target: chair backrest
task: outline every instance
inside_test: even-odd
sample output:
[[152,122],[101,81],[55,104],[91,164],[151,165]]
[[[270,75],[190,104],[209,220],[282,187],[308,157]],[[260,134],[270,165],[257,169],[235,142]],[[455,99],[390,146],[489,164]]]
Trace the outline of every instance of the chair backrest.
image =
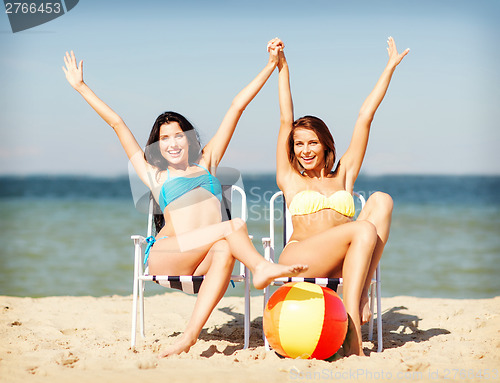
[[[282,196],[282,202],[283,222],[283,244],[288,243],[293,231],[293,227],[292,222],[291,215],[289,211],[282,191],[279,191],[272,196],[270,203],[270,217],[271,215],[270,224],[270,232],[271,246],[274,250],[275,246],[274,241],[275,226],[274,207],[275,201],[278,197]],[[362,210],[365,204],[365,199],[362,194],[353,191],[353,196],[357,197],[360,201],[361,209]]]

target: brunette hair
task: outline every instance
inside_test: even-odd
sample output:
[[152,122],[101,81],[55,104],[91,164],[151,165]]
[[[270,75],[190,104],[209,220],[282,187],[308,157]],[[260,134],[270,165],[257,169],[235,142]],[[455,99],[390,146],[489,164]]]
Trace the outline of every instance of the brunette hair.
[[178,113],[170,111],[169,112],[165,112],[158,116],[153,126],[148,140],[146,146],[144,154],[146,161],[157,168],[159,171],[166,170],[169,162],[161,155],[159,144],[160,129],[163,124],[167,124],[173,122],[177,122],[183,132],[185,132],[189,143],[188,158],[190,163],[194,163],[199,160],[201,153],[201,147],[199,135],[194,127],[185,117]]
[[295,155],[294,148],[294,131],[299,128],[312,130],[317,135],[320,142],[323,146],[325,151],[324,154],[325,162],[324,169],[327,174],[331,172],[336,160],[336,152],[334,140],[326,124],[320,119],[314,116],[305,116],[298,119],[293,123],[291,132],[288,137],[288,158],[291,165],[298,173],[302,173],[303,168]]

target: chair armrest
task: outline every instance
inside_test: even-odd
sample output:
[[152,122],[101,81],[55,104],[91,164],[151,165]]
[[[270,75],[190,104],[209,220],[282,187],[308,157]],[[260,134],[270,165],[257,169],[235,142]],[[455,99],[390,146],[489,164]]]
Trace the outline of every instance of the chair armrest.
[[134,245],[142,245],[146,243],[146,238],[144,236],[138,235],[132,235],[131,238],[134,242]]
[[271,239],[268,237],[264,237],[262,238],[262,242],[264,249],[264,257],[265,259],[274,263],[274,252],[271,246]]

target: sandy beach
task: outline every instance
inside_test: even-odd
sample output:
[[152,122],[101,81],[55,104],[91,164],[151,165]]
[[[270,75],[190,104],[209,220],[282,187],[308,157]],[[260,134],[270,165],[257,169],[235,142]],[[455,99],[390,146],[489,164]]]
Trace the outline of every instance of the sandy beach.
[[500,298],[467,300],[433,299],[402,296],[382,299],[384,351],[376,353],[376,344],[367,340],[367,326],[363,329],[365,357],[345,357],[332,361],[283,359],[272,352],[265,352],[262,337],[262,297],[252,297],[252,328],[250,349],[243,350],[243,299],[238,297],[224,297],[206,325],[197,344],[187,354],[159,360],[156,353],[164,346],[173,343],[182,331],[190,315],[195,298],[178,292],[146,297],[146,340],[139,336],[136,348],[130,349],[131,296],[92,297],[54,297],[38,298],[0,297],[0,382],[128,382],[158,379],[171,382],[214,381],[261,382],[326,381],[356,380],[365,381],[500,381]]

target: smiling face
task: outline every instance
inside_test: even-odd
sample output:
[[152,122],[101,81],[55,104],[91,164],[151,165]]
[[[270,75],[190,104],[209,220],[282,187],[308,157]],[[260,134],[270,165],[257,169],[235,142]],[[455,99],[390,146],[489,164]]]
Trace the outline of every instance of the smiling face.
[[186,166],[189,162],[189,144],[188,139],[185,133],[177,122],[172,122],[168,123],[164,123],[160,128],[159,143],[162,156],[168,161],[169,165],[176,166]]
[[330,173],[335,163],[336,157],[335,144],[332,136],[326,124],[320,119],[316,117],[308,115],[300,118],[295,121],[287,140],[287,145],[288,159],[291,166],[294,170],[303,175],[303,171],[312,171],[323,172],[325,175]]
[[306,170],[319,170],[325,167],[325,149],[315,132],[309,129],[301,128],[295,129],[293,134],[294,148],[294,153],[301,166]]

